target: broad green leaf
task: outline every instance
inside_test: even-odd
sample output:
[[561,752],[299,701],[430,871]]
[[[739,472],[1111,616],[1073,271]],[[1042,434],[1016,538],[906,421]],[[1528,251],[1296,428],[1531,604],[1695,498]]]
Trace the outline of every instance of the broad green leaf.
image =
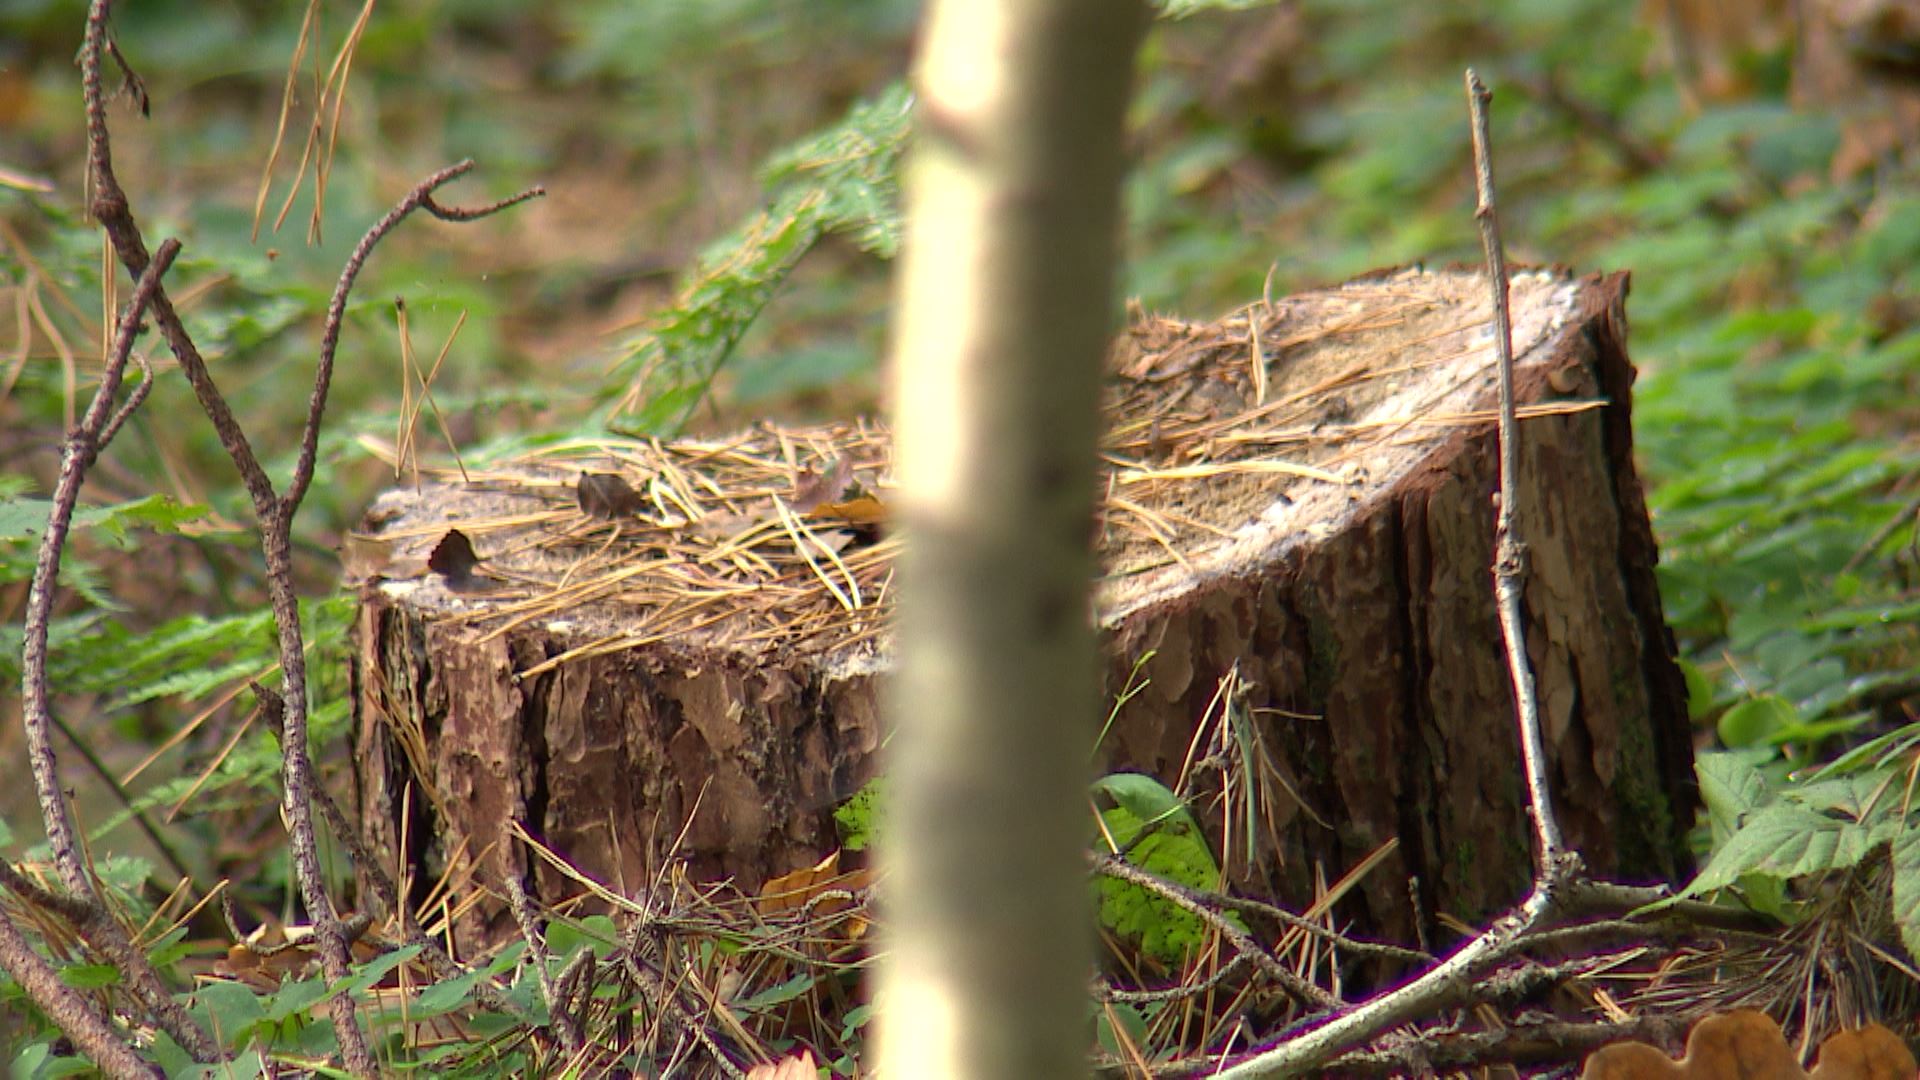
[[333,989],[333,993],[345,993],[357,996],[364,993],[384,978],[386,974],[420,953],[421,947],[417,945],[406,945],[376,957],[355,969]]
[[204,1025],[213,1031],[222,1044],[230,1048],[238,1047],[251,1037],[254,1027],[265,1015],[265,1009],[255,991],[244,984],[225,980],[204,983],[195,991],[193,1012],[199,1015]]
[[157,969],[164,970],[194,951],[195,946],[185,940],[189,928],[185,926],[178,926],[147,945],[149,963]]
[[603,959],[619,946],[620,936],[618,929],[610,918],[604,915],[592,915],[578,920],[554,919],[546,930],[546,946],[557,957],[569,957],[583,946],[591,947],[597,959]]
[[1096,1037],[1098,1043],[1104,1051],[1117,1057],[1123,1054],[1125,1048],[1114,1032],[1112,1021],[1117,1019],[1127,1038],[1126,1046],[1135,1047],[1150,1044],[1146,1020],[1139,1010],[1126,1003],[1112,1003],[1096,1009]]
[[283,984],[268,1000],[264,1016],[267,1021],[277,1022],[306,1011],[329,996],[327,983],[324,978],[312,978]]
[[[1101,922],[1121,938],[1137,943],[1144,953],[1174,966],[1203,945],[1207,931],[1200,919],[1138,886],[1101,875],[1096,881]],[[1217,889],[1221,871],[1198,828],[1159,828],[1130,849],[1128,861],[1164,878],[1195,889]],[[1101,813],[1108,832],[1122,845],[1132,842],[1148,824],[1122,804]],[[1228,912],[1227,920],[1242,926],[1238,917]],[[1158,805],[1159,799],[1147,799],[1148,809]],[[1175,805],[1179,815],[1187,811]]]
[[848,851],[863,851],[871,845],[877,829],[881,807],[884,799],[884,777],[875,777],[833,812],[844,849]]
[[1811,809],[1842,815],[1857,822],[1866,820],[1877,810],[1884,812],[1888,805],[1890,791],[1894,800],[1899,797],[1900,789],[1894,785],[1896,778],[1884,770],[1810,782],[1782,788],[1781,796]]
[[1770,740],[1782,730],[1798,722],[1799,715],[1793,704],[1778,696],[1769,694],[1747,699],[1734,705],[1723,714],[1718,723],[1718,733],[1723,744],[1731,748],[1760,745]]
[[845,1014],[844,1025],[841,1032],[840,1039],[843,1043],[851,1042],[856,1033],[863,1028],[872,1019],[873,1007],[869,1004],[863,1004],[854,1007]]
[[441,980],[429,987],[418,996],[410,1012],[414,1017],[425,1018],[449,1012],[466,1002],[474,985],[484,976],[482,971],[470,971],[454,978]]
[[1171,790],[1155,778],[1141,773],[1121,772],[1109,774],[1098,779],[1092,785],[1094,792],[1105,794],[1140,821],[1148,823],[1174,823],[1176,827],[1191,827],[1193,822],[1184,805]]
[[1876,828],[1838,820],[1790,802],[1777,802],[1760,809],[1732,833],[1682,895],[1695,896],[1732,885],[1745,874],[1759,874],[1778,879],[1792,879],[1852,867],[1869,851],[1875,842],[1890,837],[1891,827]]
[[1714,688],[1713,683],[1698,665],[1682,657],[1678,662],[1683,674],[1688,694],[1688,714],[1690,719],[1698,721],[1711,711],[1713,706]]
[[117,968],[110,964],[75,964],[60,969],[59,973],[63,982],[76,989],[89,990],[119,984],[120,974]]
[[1905,823],[1892,841],[1891,855],[1893,916],[1908,955],[1912,957],[1920,956],[1920,829]]
[[1724,752],[1704,752],[1697,758],[1695,766],[1701,793],[1717,845],[1736,828],[1741,818],[1757,807],[1767,796],[1767,783],[1762,773],[1739,754]]

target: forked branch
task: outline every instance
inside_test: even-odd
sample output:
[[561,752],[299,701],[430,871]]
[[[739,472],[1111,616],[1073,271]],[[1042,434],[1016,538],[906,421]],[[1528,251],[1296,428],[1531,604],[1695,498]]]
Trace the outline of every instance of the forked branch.
[[[282,669],[283,807],[289,829],[292,860],[305,907],[314,925],[327,978],[340,981],[349,974],[348,940],[322,877],[312,808],[313,770],[307,744],[307,684],[304,643],[292,578],[292,518],[313,480],[318,444],[347,295],[374,246],[413,210],[421,209],[447,220],[470,221],[540,194],[538,189],[476,210],[448,209],[432,201],[433,190],[473,167],[466,161],[427,177],[366,233],[349,258],[330,304],[298,459],[284,498],[279,495],[156,276],[148,297],[154,319],[242,479],[260,526],[268,590],[277,626]],[[90,206],[124,267],[144,280],[152,261],[113,168],[101,79],[102,54],[111,54],[134,77],[112,42],[108,28],[111,0],[92,0],[81,58],[88,136],[88,162],[94,185]],[[355,1020],[355,1003],[346,995],[335,998],[329,1011],[348,1071],[370,1076],[376,1065]],[[71,889],[86,881],[76,853],[62,858],[62,874]],[[49,816],[49,832],[66,836],[66,850],[74,851],[70,821],[63,827]],[[205,1040],[190,1042],[176,1033],[183,1046],[196,1050]]]

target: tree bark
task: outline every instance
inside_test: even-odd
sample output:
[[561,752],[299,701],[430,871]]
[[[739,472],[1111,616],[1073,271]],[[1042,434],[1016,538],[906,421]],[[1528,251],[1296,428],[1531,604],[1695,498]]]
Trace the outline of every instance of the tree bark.
[[[1338,916],[1363,932],[1442,943],[1441,914],[1475,922],[1521,895],[1529,879],[1524,798],[1492,596],[1493,382],[1485,280],[1478,272],[1404,270],[1249,306],[1210,323],[1138,315],[1109,358],[1096,608],[1108,700],[1136,677],[1151,680],[1118,710],[1093,767],[1142,770],[1183,786],[1237,886],[1297,907],[1388,843],[1397,845],[1343,899]],[[877,688],[897,657],[888,637],[893,600],[923,587],[890,580],[897,537],[862,546],[818,516],[813,527],[845,567],[803,561],[776,514],[836,460],[852,484],[892,502],[890,438],[869,424],[659,444],[618,440],[524,459],[381,498],[360,541],[386,550],[386,565],[364,585],[356,678],[361,822],[383,860],[424,892],[446,874],[458,895],[512,873],[548,902],[574,895],[577,886],[527,858],[506,827],[515,821],[587,874],[632,895],[674,861],[694,880],[730,878],[747,891],[839,848],[833,808],[873,777],[884,737]],[[1660,611],[1652,534],[1633,465],[1624,276],[1580,278],[1531,270],[1513,276],[1523,529],[1531,552],[1524,611],[1561,826],[1597,874],[1670,881],[1683,872],[1694,800],[1685,694]],[[648,506],[616,521],[576,505],[581,469],[626,476]],[[427,554],[453,525],[470,535],[480,561],[469,582],[427,571]],[[456,921],[456,936],[478,942],[514,932],[500,906],[481,902]],[[992,571],[1021,582],[1038,572],[1018,561]],[[1041,533],[1034,517],[1001,522]]]

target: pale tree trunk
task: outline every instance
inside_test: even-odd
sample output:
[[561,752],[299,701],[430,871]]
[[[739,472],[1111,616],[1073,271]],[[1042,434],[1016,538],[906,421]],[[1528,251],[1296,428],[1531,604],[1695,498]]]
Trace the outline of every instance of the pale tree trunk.
[[893,380],[900,510],[909,542],[900,568],[899,671],[889,701],[893,731],[885,854],[889,958],[883,974],[880,1041],[883,1076],[1058,1077],[1085,1073],[1089,1031],[1085,986],[1091,967],[1090,893],[1085,877],[1086,779],[1097,714],[1095,639],[1090,617],[1098,387],[1113,314],[1124,113],[1144,10],[1137,0],[936,0],[919,67],[919,138],[911,165]]

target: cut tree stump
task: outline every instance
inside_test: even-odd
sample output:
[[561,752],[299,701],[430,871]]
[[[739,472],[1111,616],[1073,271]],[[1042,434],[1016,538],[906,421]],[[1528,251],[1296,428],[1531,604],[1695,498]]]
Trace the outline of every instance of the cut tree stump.
[[[1110,702],[1129,689],[1098,746],[1100,768],[1145,771],[1184,791],[1237,885],[1298,908],[1359,867],[1340,916],[1378,935],[1439,940],[1438,915],[1475,921],[1524,894],[1532,863],[1511,696],[1491,594],[1495,373],[1484,275],[1408,269],[1248,307],[1207,325],[1137,314],[1113,352],[1100,541],[1107,572],[1097,588]],[[362,568],[355,689],[359,818],[378,858],[422,892],[447,875],[456,898],[513,874],[550,902],[581,890],[515,836],[525,834],[609,888],[634,896],[666,868],[751,891],[840,847],[832,810],[873,778],[885,733],[874,702],[886,663],[892,556],[902,539],[884,534],[890,445],[870,424],[799,430],[762,427],[727,439],[572,443],[381,497],[349,547]],[[1524,271],[1511,285],[1521,423],[1519,524],[1530,556],[1523,601],[1557,804],[1567,839],[1600,874],[1669,881],[1682,871],[1695,803],[1685,691],[1658,602],[1654,543],[1632,457],[1624,277]],[[457,924],[476,940],[512,931],[500,903],[486,898]]]

